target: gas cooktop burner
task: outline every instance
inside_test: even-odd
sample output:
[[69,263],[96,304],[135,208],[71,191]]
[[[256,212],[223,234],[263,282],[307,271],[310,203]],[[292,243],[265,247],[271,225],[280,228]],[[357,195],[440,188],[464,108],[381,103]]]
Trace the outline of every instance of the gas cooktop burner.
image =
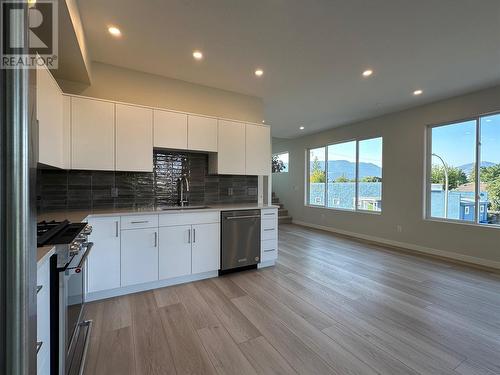
[[37,224],[37,247],[48,245],[67,244],[71,244],[77,237],[88,225],[84,223],[70,223],[66,220],[60,222],[52,221],[49,222],[43,221]]

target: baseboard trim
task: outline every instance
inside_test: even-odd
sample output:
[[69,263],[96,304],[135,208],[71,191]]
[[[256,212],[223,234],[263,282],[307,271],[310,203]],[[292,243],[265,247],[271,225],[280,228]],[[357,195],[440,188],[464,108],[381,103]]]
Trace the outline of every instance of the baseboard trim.
[[181,284],[189,282],[201,280],[214,277],[218,277],[218,271],[212,271],[208,272],[178,277],[164,280],[160,280],[151,282],[128,286],[97,292],[87,293],[85,297],[85,301],[88,302],[104,299],[125,295],[169,286]]
[[487,260],[480,258],[464,255],[422,246],[409,243],[396,241],[374,236],[348,231],[326,226],[314,224],[296,220],[293,220],[293,224],[326,231],[370,242],[376,244],[385,245],[396,249],[433,257],[448,261],[450,261],[492,272],[499,273],[500,271],[500,262]]

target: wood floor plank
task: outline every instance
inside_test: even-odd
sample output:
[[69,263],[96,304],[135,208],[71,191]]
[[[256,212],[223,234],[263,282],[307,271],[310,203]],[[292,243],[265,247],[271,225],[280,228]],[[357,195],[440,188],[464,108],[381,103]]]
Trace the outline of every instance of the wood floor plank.
[[226,297],[230,299],[243,296],[247,294],[240,288],[230,279],[229,275],[225,276],[221,276],[217,278],[213,278],[212,280],[217,287],[223,292]]
[[172,354],[177,374],[182,375],[186,374],[195,375],[208,375],[217,373],[208,356],[208,355],[188,317],[186,310],[182,304],[169,305],[159,309],[162,322]]
[[166,287],[164,288],[156,289],[153,291],[157,306],[160,307],[168,306],[168,305],[180,303],[181,301],[176,292],[174,287]]
[[242,287],[244,286],[248,294],[271,316],[277,321],[279,321],[293,333],[307,346],[318,355],[333,369],[335,373],[344,374],[376,374],[376,371],[363,361],[361,357],[357,357],[351,352],[347,350],[337,341],[331,339],[326,335],[286,306],[281,303],[271,295],[250,280],[247,276],[244,280],[240,278],[236,278],[236,282]]
[[231,375],[235,374],[248,375],[253,375],[257,374],[255,370],[247,359],[240,350],[224,327],[222,325],[213,327],[201,329],[197,331],[200,338],[209,356],[211,361],[219,375]]
[[253,338],[261,336],[260,332],[231,302],[213,282],[212,280],[206,280],[201,282],[197,282],[196,286],[207,303],[214,312],[219,320],[224,326],[235,341],[237,343],[241,343]]
[[289,375],[297,373],[274,348],[269,343],[263,336],[261,336],[254,339],[249,340],[243,343],[239,344],[240,349],[253,365],[259,375]]
[[194,284],[194,282],[173,287],[177,295],[183,304],[190,319],[195,329],[198,329],[220,325],[220,323],[214,313],[211,309]]
[[124,328],[102,332],[100,348],[95,369],[92,374],[99,375],[120,375],[135,374],[135,365],[134,363],[132,331],[131,327]]
[[307,375],[341,374],[333,369],[324,362],[322,358],[309,348],[280,321],[267,312],[252,299],[248,296],[234,298],[232,301],[262,333],[267,340],[285,359],[294,369],[297,373]]
[[162,323],[153,292],[144,292],[146,293],[133,294],[129,296],[129,299],[132,312],[132,319],[133,347],[135,359],[136,371],[137,375],[172,375],[176,373],[171,352]]

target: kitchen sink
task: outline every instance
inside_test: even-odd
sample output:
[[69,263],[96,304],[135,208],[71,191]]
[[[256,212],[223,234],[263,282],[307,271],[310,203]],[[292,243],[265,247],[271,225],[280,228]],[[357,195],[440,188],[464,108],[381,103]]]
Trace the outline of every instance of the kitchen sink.
[[203,209],[210,208],[209,206],[205,205],[192,205],[190,206],[182,206],[184,207],[178,206],[170,206],[162,207],[159,209],[167,211],[170,210],[184,210]]

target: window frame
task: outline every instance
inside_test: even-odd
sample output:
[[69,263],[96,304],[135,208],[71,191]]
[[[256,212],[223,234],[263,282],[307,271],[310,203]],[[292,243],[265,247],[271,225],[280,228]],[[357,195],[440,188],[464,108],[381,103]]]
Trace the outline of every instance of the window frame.
[[290,152],[288,151],[279,151],[281,152],[272,153],[271,156],[272,157],[283,154],[288,154],[288,167],[286,172],[272,172],[272,174],[276,174],[289,173],[290,167]]
[[[359,143],[363,141],[381,138],[382,142],[382,155],[381,153],[382,168],[381,177],[383,185],[384,164],[383,159],[384,137],[381,135],[373,135],[375,136],[358,137],[346,139],[321,146],[310,147],[305,150],[306,156],[305,175],[306,193],[304,206],[312,208],[318,208],[343,212],[360,213],[378,215],[382,214],[383,210],[378,211],[361,209],[358,207],[359,201]],[[355,196],[354,209],[341,208],[335,207],[328,207],[328,182],[327,178],[328,174],[328,147],[351,142],[356,142],[355,183]],[[310,175],[310,150],[325,148],[325,175],[326,179],[325,182],[324,205],[318,205],[310,203],[310,185],[309,181]],[[381,201],[383,201],[383,194],[384,190],[382,185]]]
[[[480,188],[481,180],[480,176],[481,164],[481,118],[491,116],[500,115],[500,110],[482,113],[460,119],[434,124],[430,124],[426,126],[426,134],[425,138],[426,142],[425,165],[424,188],[424,205],[423,219],[427,221],[456,224],[482,227],[500,229],[500,224],[496,224],[480,223]],[[475,187],[475,194],[474,201],[475,205],[473,221],[435,217],[431,216],[431,188],[432,184],[431,180],[432,170],[432,129],[440,127],[454,125],[471,121],[475,121],[475,165],[474,172],[477,177],[474,183]]]

